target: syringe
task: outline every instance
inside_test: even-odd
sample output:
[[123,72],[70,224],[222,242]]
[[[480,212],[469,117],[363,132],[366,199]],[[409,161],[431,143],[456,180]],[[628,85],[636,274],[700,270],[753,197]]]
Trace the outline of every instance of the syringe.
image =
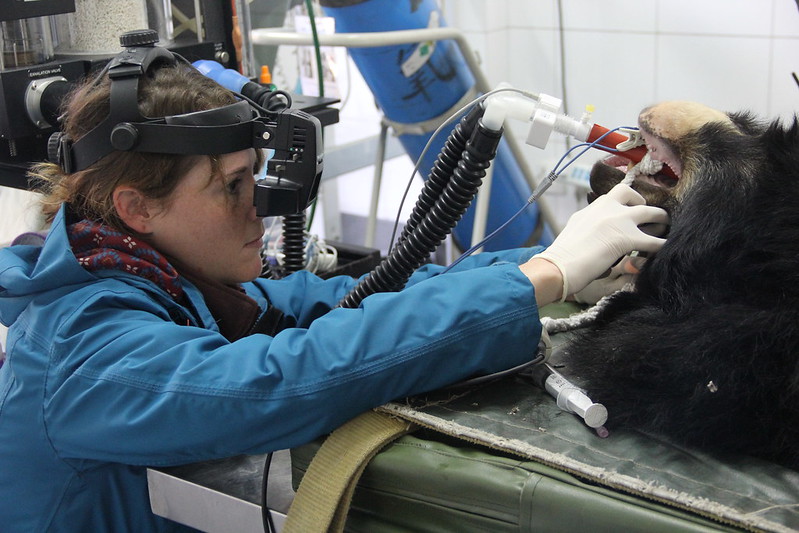
[[561,374],[552,368],[549,364],[543,363],[532,368],[532,376],[535,382],[556,399],[557,406],[562,410],[579,415],[589,427],[597,429],[600,436],[607,432],[602,431],[608,416],[607,409],[601,404],[595,403],[587,396],[583,390],[570,382]]

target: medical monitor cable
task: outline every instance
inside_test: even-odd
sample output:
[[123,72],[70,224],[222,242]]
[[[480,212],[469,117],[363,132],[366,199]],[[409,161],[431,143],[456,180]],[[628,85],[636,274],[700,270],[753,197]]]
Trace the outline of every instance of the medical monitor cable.
[[[449,183],[451,183],[454,173],[460,163],[467,145],[482,115],[482,109],[480,105],[476,105],[456,126],[446,140],[429,173],[428,178],[419,194],[416,204],[408,218],[396,244],[401,245],[416,231],[419,225],[423,223],[426,217],[440,200]],[[395,221],[395,230],[398,223],[398,217]],[[397,290],[403,288],[399,286],[392,289]],[[426,258],[421,258],[421,265]],[[392,252],[395,246],[391,246]]]
[[266,454],[263,466],[261,502],[262,525],[265,533],[276,533],[277,531],[268,504],[268,485],[269,473],[273,456],[273,451]]
[[[448,155],[445,149],[439,156],[439,161],[446,161],[442,165],[434,166],[433,171],[453,169],[452,176],[433,204],[422,202],[420,211],[425,215],[411,220],[411,231],[391,247],[387,257],[338,303],[339,307],[357,307],[362,299],[373,293],[401,290],[411,275],[443,241],[463,215],[473,200],[490,164],[494,157],[502,134],[504,121],[511,117],[531,122],[527,143],[540,147],[545,146],[550,133],[555,131],[591,141],[584,150],[592,147],[616,152],[616,140],[601,142],[613,132],[588,122],[589,113],[579,121],[558,113],[559,100],[545,95],[536,95],[510,87],[504,86],[478,98],[455,113],[449,120],[460,115],[462,111],[491,96],[476,127],[459,160],[446,162]],[[547,180],[538,185],[531,199],[536,201],[541,193],[549,187],[558,175],[550,174]],[[505,91],[521,94],[526,99],[512,98],[507,95],[494,96]],[[427,143],[425,150],[429,149],[432,139],[445,125],[445,121]],[[448,140],[458,143],[456,127]],[[414,166],[413,176],[417,170],[425,151]],[[461,122],[468,121],[468,114]]]
[[[445,187],[436,197],[434,204],[422,205],[423,219],[411,222],[412,230],[392,247],[387,257],[338,303],[339,307],[356,308],[365,297],[376,292],[396,291],[401,289],[413,273],[443,241],[464,214],[473,200],[499,145],[503,130],[502,125],[506,117],[519,113],[520,109],[512,107],[519,101],[495,100],[496,104],[487,108],[478,122],[458,161],[453,161],[439,165],[434,165],[433,174],[442,169],[454,169]],[[550,125],[550,130],[555,126],[564,133],[574,133],[576,128],[582,129],[585,135],[591,129],[586,122],[578,122],[567,117],[557,116],[558,121]],[[537,199],[551,184],[551,180],[538,185],[533,198]],[[541,142],[541,118],[537,115],[538,125],[534,146]],[[504,87],[493,92],[511,91],[530,98],[530,94],[508,87]],[[456,127],[449,137],[448,142],[453,141],[457,145],[460,128]],[[444,150],[439,155],[439,161],[446,161],[449,157],[448,151]],[[551,102],[545,99],[541,104],[547,108],[543,111],[550,114]],[[609,132],[593,141],[590,146],[597,146]],[[461,120],[462,125],[472,118],[468,115]],[[521,111],[523,115],[531,106],[526,106]],[[544,133],[548,124],[544,123]]]

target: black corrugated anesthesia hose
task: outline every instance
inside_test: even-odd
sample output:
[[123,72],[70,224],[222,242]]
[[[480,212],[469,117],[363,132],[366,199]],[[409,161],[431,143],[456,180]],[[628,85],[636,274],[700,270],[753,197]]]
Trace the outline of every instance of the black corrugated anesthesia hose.
[[470,111],[456,126],[446,140],[431,170],[412,212],[409,217],[397,242],[401,243],[418,225],[430,211],[452,177],[454,171],[461,158],[467,143],[484,111],[482,105],[476,105]]
[[366,296],[378,292],[388,292],[403,287],[412,274],[444,240],[466,211],[476,195],[488,167],[495,156],[502,132],[489,130],[478,124],[467,144],[448,183],[426,215],[408,235],[392,249],[388,256],[339,303],[339,307],[356,308]]
[[286,274],[298,271],[303,269],[305,265],[305,236],[306,214],[304,212],[290,215],[284,217],[282,222],[283,226],[282,230],[283,234],[283,249],[284,257],[283,266]]

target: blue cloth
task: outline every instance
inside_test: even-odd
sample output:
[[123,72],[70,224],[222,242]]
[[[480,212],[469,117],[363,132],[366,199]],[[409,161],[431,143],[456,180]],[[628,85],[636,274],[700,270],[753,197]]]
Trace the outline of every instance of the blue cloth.
[[62,531],[180,531],[184,527],[151,514],[145,467],[184,464],[243,454],[256,454],[296,446],[332,430],[363,411],[393,399],[433,389],[476,374],[502,370],[531,359],[541,331],[533,288],[516,266],[532,255],[535,249],[482,254],[464,262],[448,274],[432,277],[441,268],[430,265],[416,272],[403,292],[369,295],[358,309],[331,309],[355,284],[347,277],[324,280],[302,271],[281,280],[257,280],[244,288],[264,309],[270,301],[297,324],[273,336],[253,335],[231,343],[220,334],[199,292],[186,282],[190,306],[179,306],[167,293],[145,279],[118,271],[86,272],[69,249],[62,208],[43,246],[15,246],[0,250],[0,322],[8,326],[7,359],[0,371],[0,525],[3,532]]

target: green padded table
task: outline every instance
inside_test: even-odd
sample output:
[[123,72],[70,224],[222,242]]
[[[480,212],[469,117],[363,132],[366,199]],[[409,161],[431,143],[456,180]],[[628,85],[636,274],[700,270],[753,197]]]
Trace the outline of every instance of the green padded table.
[[[412,422],[422,428],[392,442],[370,461],[358,483],[346,523],[346,531],[370,533],[407,531],[566,532],[620,532],[799,531],[799,472],[751,457],[714,455],[676,445],[665,438],[620,429],[603,438],[574,415],[558,409],[553,398],[532,383],[528,376],[516,375],[469,387],[451,389],[382,406],[377,411]],[[293,482],[296,488],[322,441],[297,448],[291,451]]]

